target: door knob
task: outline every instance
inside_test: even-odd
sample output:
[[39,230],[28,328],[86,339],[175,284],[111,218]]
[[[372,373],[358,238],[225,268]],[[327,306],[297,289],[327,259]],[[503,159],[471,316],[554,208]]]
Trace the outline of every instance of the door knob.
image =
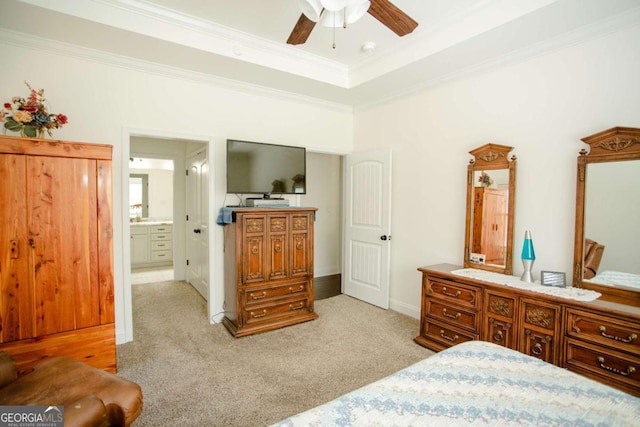
[[391,240],[391,236],[383,235],[379,237],[381,238],[380,239],[384,241],[389,240]]
[[196,229],[193,230],[195,234],[196,233],[201,233],[201,229],[196,228]]

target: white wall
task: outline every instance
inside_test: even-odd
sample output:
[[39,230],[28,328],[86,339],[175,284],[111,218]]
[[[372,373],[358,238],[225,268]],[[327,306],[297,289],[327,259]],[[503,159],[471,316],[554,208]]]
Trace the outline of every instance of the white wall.
[[[115,291],[117,342],[123,342],[127,337],[124,286],[124,256],[128,251],[123,243],[123,205],[121,196],[123,189],[123,158],[128,159],[129,153],[123,151],[123,136],[128,129],[148,130],[148,134],[179,134],[185,139],[202,140],[203,136],[214,141],[211,154],[216,198],[212,202],[212,216],[223,205],[226,174],[224,162],[226,138],[231,138],[320,148],[342,152],[351,149],[353,142],[353,117],[351,111],[324,104],[304,102],[294,98],[260,90],[236,89],[197,75],[187,79],[170,69],[124,59],[115,64],[93,52],[39,40],[25,35],[20,45],[0,39],[0,57],[7,59],[0,69],[0,99],[7,100],[14,96],[26,96],[28,91],[23,82],[28,81],[35,89],[44,88],[52,112],[67,114],[70,123],[54,132],[55,139],[113,144],[114,244]],[[223,243],[221,227],[214,227],[217,256],[212,266],[213,286],[217,291],[214,311],[222,311],[222,251]],[[317,122],[325,123],[322,127],[315,126]]]
[[420,277],[416,267],[443,262],[461,264],[463,258],[465,207],[465,179],[470,150],[489,142],[512,146],[518,159],[514,254],[514,274],[520,274],[523,268],[519,258],[525,229],[531,230],[537,258],[534,267],[535,276],[541,269],[563,271],[571,278],[574,234],[576,157],[581,149],[586,147],[581,138],[615,126],[640,127],[640,54],[640,27],[634,26],[569,48],[510,65],[505,65],[398,101],[357,113],[355,117],[355,147],[356,151],[388,147],[393,147],[393,195],[392,222],[391,307],[419,317]]
[[342,194],[342,175],[341,156],[307,152],[306,176],[307,194],[300,196],[300,206],[318,207],[314,229],[315,233],[314,258],[314,274],[316,278],[328,275],[339,274],[341,265],[342,212],[341,208]]

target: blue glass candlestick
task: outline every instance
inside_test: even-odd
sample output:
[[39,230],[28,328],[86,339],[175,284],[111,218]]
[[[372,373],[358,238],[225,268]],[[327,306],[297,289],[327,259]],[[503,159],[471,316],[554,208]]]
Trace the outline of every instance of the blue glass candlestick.
[[524,267],[524,271],[521,277],[521,280],[527,282],[533,282],[532,273],[532,269],[535,259],[535,253],[531,237],[531,234],[529,230],[525,231],[525,237],[521,257]]

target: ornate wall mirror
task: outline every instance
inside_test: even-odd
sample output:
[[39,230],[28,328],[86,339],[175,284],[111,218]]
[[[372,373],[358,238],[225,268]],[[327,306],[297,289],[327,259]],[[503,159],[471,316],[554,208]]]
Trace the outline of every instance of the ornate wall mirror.
[[594,290],[603,294],[602,299],[633,305],[640,306],[640,204],[640,128],[615,127],[581,139],[590,146],[589,151],[582,149],[577,160],[577,185],[573,285]]
[[469,152],[475,158],[469,161],[467,176],[467,189],[464,266],[512,275],[512,255],[516,178],[516,157],[507,158],[513,147],[489,143]]

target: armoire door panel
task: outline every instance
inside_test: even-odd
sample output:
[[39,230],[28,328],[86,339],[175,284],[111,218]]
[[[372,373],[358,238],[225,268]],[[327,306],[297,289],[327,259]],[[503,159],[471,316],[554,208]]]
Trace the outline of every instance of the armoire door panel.
[[0,349],[13,356],[19,372],[28,372],[42,359],[55,356],[75,357],[97,368],[116,372],[113,275],[111,146],[4,136],[0,136],[0,277]]
[[96,160],[72,159],[36,156],[28,158],[29,192],[29,236],[33,263],[35,306],[35,331],[37,336],[100,325],[100,300],[98,272],[97,181]]
[[99,300],[100,324],[107,324],[115,322],[115,308],[113,258],[113,231],[112,208],[112,184],[111,161],[98,160],[97,167],[98,242],[99,280]]
[[263,235],[247,237],[245,241],[245,247],[243,251],[244,257],[244,273],[245,275],[244,280],[249,283],[265,280],[265,244]]
[[269,265],[269,280],[284,279],[288,277],[288,256],[287,258],[288,250],[287,234],[281,233],[279,234],[270,234],[270,247],[269,256],[270,260]]
[[309,254],[310,253],[308,235],[307,233],[298,232],[293,234],[293,247],[291,252],[292,254],[292,275],[296,276],[308,274],[310,265]]
[[33,289],[29,284],[29,254],[30,250],[26,236],[27,226],[25,193],[26,195],[26,165],[25,156],[5,154],[0,156],[0,202],[0,247],[0,343],[10,342],[33,337],[33,319],[31,302]]

